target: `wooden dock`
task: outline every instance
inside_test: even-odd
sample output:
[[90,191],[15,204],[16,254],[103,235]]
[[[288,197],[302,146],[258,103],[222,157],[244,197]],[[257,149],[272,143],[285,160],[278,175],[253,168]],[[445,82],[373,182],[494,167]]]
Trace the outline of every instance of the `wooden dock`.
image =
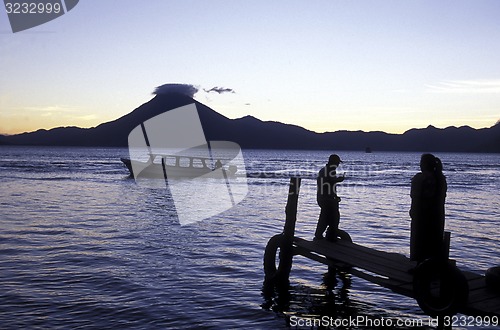
[[[489,289],[485,282],[485,276],[467,271],[462,271],[457,268],[453,260],[431,260],[420,265],[401,254],[385,252],[370,248],[351,242],[349,235],[343,232],[339,240],[331,242],[324,239],[311,241],[300,238],[294,236],[298,195],[300,184],[300,179],[292,178],[289,191],[284,232],[271,238],[266,248],[264,260],[264,267],[266,275],[266,280],[273,280],[279,282],[287,282],[292,266],[293,255],[300,255],[327,265],[332,269],[340,269],[405,296],[415,298],[424,312],[432,316],[449,315],[457,313],[476,316],[495,316],[500,317],[500,294]],[[276,266],[277,256],[280,262]]]
[[[399,254],[380,251],[357,244],[341,240],[334,242],[329,242],[325,240],[309,241],[296,237],[293,239],[294,255],[301,255],[329,266],[345,270],[354,275],[408,297],[415,298],[413,287],[413,275],[409,271],[417,265],[403,255]],[[486,286],[484,276],[470,272],[462,271],[468,283],[469,294],[466,304],[457,311],[463,314],[470,315],[495,315],[500,316],[500,295],[488,290]]]

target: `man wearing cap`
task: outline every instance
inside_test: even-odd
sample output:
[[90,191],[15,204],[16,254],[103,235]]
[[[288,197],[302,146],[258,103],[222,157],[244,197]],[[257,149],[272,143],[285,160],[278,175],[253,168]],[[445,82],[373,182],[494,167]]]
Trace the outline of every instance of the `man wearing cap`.
[[344,176],[338,177],[336,175],[336,169],[342,161],[337,154],[330,155],[328,163],[319,171],[317,179],[317,202],[321,209],[314,239],[322,239],[324,231],[328,228],[325,239],[333,241],[337,239],[336,231],[338,227],[340,219],[339,204],[341,199],[337,196],[336,189],[336,184],[344,180]]

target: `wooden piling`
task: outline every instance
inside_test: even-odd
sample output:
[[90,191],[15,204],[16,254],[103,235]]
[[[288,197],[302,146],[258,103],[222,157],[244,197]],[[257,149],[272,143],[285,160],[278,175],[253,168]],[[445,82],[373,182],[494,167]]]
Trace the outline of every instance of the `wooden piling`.
[[301,181],[301,178],[291,178],[289,188],[287,203],[285,209],[286,218],[283,233],[283,237],[281,245],[280,258],[280,271],[278,281],[284,282],[288,283],[290,273],[292,265],[294,252],[293,243],[296,221],[297,217],[298,199]]
[[291,178],[290,183],[287,202],[285,209],[286,218],[283,233],[285,242],[288,243],[293,241],[297,216],[298,203],[298,199],[301,182],[301,178]]

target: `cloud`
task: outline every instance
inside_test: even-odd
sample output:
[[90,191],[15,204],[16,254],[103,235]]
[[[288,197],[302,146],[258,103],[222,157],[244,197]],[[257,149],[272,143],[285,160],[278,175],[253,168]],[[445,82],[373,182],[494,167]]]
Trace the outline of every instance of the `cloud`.
[[22,109],[23,111],[43,113],[70,113],[75,112],[75,109],[69,106],[52,105],[50,106],[31,106],[23,107]]
[[235,93],[235,91],[234,90],[230,88],[218,87],[213,87],[210,89],[204,89],[204,91],[208,93],[213,92],[215,92],[219,94],[226,93]]
[[[179,93],[193,98],[195,94],[200,91],[200,87],[190,84],[173,83],[169,83],[156,87],[153,94],[158,94]],[[235,93],[234,89],[223,87],[218,87],[216,86],[209,89],[202,89],[207,93],[215,92],[219,94],[228,93]]]
[[153,93],[157,95],[160,94],[177,93],[181,94],[186,95],[192,98],[199,90],[199,88],[195,86],[190,84],[170,83],[166,84],[156,87]]
[[88,115],[84,115],[76,117],[76,118],[80,120],[87,121],[94,120],[100,118],[95,114],[90,114]]
[[426,85],[427,91],[435,93],[466,93],[470,94],[495,93],[500,93],[500,79],[485,79],[483,80],[447,80],[431,85]]

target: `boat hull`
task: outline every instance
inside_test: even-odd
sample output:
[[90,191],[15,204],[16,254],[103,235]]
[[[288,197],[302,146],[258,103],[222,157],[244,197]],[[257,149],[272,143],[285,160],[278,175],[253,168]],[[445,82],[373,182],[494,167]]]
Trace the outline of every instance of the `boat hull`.
[[[159,164],[155,163],[142,162],[128,159],[129,158],[121,158],[121,160],[129,170],[131,176],[137,178],[150,178],[157,179],[196,178],[200,177],[215,178],[221,178],[234,175],[233,173],[221,168],[213,170],[207,167],[185,167]],[[138,173],[134,173],[134,169],[143,169]]]

